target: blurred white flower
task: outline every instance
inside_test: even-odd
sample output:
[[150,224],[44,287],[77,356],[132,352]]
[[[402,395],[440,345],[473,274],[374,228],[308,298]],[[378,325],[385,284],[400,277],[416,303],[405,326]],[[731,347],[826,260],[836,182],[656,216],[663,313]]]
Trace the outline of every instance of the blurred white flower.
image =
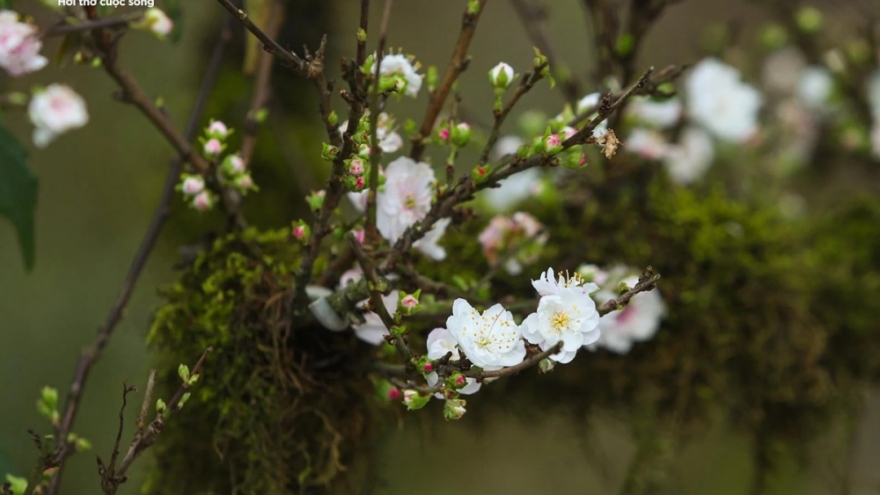
[[798,83],[797,90],[798,97],[808,106],[813,109],[820,109],[827,105],[832,93],[834,86],[834,81],[829,71],[823,67],[817,66],[811,66],[804,71]]
[[776,51],[766,57],[762,70],[762,82],[767,91],[789,96],[795,92],[806,66],[806,59],[798,48],[787,47]]
[[688,127],[682,131],[678,144],[669,146],[665,154],[664,163],[672,181],[678,184],[690,184],[705,174],[714,159],[714,145],[709,135],[700,128]]
[[[654,336],[666,311],[665,304],[657,289],[640,293],[632,297],[627,306],[620,310],[616,310],[601,317],[599,321],[599,327],[601,334],[594,347],[602,347],[619,354],[625,354],[629,352],[634,343],[649,340]],[[602,291],[596,294],[596,300],[603,301],[615,298],[615,292]],[[638,277],[629,277],[623,281],[631,288],[638,282]]]
[[204,179],[200,176],[189,176],[184,179],[181,188],[183,194],[192,196],[197,194],[203,191],[205,186]]
[[522,272],[522,265],[535,261],[542,246],[546,243],[548,236],[546,232],[539,234],[544,226],[533,216],[524,212],[515,212],[511,217],[500,215],[493,217],[489,224],[478,236],[483,252],[489,263],[493,265],[513,250],[517,250],[515,254],[507,259],[504,266],[506,271],[512,275],[517,275]]
[[169,35],[173,29],[174,25],[172,20],[167,15],[165,12],[158,8],[153,7],[146,10],[141,23],[158,38],[163,39]]
[[474,309],[466,300],[459,298],[454,301],[451,315],[447,320],[447,328],[469,360],[475,365],[486,370],[496,370],[518,364],[523,361],[526,351],[520,327],[515,323],[511,313],[498,304],[481,313]]
[[418,163],[407,157],[402,156],[391,162],[385,170],[385,189],[377,195],[377,228],[384,238],[393,243],[402,235],[407,228],[423,218],[430,209],[433,196],[432,186],[435,180],[434,172],[428,164]]
[[440,261],[446,258],[446,250],[437,243],[444,234],[451,221],[451,218],[443,218],[434,223],[434,227],[421,238],[413,243],[414,247],[430,258],[436,261]]
[[648,126],[664,129],[675,125],[678,121],[682,113],[682,103],[680,99],[676,98],[671,98],[664,100],[657,100],[647,97],[633,99],[627,107],[627,114],[635,118],[641,123]]
[[43,148],[58,136],[70,130],[84,126],[88,121],[89,117],[84,100],[68,86],[59,84],[52,84],[43,90],[35,92],[29,104],[29,116],[35,127],[33,139],[37,147]]
[[659,131],[643,128],[633,128],[630,133],[624,144],[623,149],[630,152],[635,153],[645,158],[654,160],[665,157],[670,147],[665,137]]
[[16,12],[8,10],[0,10],[0,67],[6,70],[9,75],[15,77],[39,70],[48,64],[48,60],[39,54],[42,44],[37,34],[37,29],[34,25],[19,21],[19,17]]
[[405,86],[404,92],[407,96],[416,97],[422,84],[422,76],[416,72],[416,67],[404,54],[386,54],[382,59],[380,66],[380,75],[387,76],[401,76]]
[[515,155],[520,147],[526,143],[519,136],[507,135],[499,138],[494,145],[490,156],[492,160],[497,162],[510,155]]
[[492,211],[499,212],[505,212],[510,210],[527,198],[539,195],[543,190],[544,186],[539,168],[530,168],[512,175],[504,179],[499,182],[499,187],[485,189],[481,194]]
[[[598,105],[601,99],[601,94],[597,92],[586,95],[577,102],[575,110],[576,116],[583,114],[591,110],[598,110]],[[593,129],[592,136],[597,137],[605,133],[607,129],[607,120],[603,120],[597,127]],[[588,117],[587,122],[598,115],[598,111],[592,111]]]
[[714,58],[707,58],[696,65],[686,82],[688,110],[693,119],[721,139],[734,142],[743,142],[754,134],[758,128],[757,115],[762,102],[762,97],[756,89],[740,81],[741,75],[737,69],[725,64]]
[[[358,338],[372,345],[378,345],[385,342],[384,337],[390,333],[377,313],[373,312],[367,312],[363,314],[365,322],[361,324],[353,324],[352,328]],[[388,312],[392,315],[397,309],[399,291],[393,290],[387,295],[382,296],[382,302]],[[367,301],[364,301],[358,304],[358,307],[363,308]]]

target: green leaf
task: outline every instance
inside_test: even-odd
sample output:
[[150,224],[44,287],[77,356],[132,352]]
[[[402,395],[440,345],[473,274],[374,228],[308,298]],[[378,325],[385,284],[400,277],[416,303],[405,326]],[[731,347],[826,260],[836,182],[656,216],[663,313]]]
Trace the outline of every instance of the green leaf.
[[30,271],[34,265],[35,249],[34,215],[37,199],[38,180],[28,166],[26,149],[4,127],[0,126],[0,215],[9,219],[16,231],[24,260],[26,269]]

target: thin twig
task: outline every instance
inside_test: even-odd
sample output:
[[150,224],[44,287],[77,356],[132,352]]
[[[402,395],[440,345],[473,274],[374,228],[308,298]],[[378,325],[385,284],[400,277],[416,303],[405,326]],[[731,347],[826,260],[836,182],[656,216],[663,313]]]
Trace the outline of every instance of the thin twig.
[[526,359],[517,365],[496,370],[489,371],[483,370],[471,370],[463,372],[465,376],[479,379],[503,377],[512,375],[536,365],[541,361],[559,352],[562,348],[564,344],[561,340],[549,348]]
[[548,60],[551,69],[560,83],[560,87],[567,101],[574,102],[580,97],[580,93],[578,80],[571,74],[565,74],[561,72],[561,65],[547,36],[544,25],[547,15],[546,7],[530,0],[509,0],[523,24],[529,37],[532,42]]
[[[179,179],[184,157],[179,155],[172,160],[163,188],[159,203],[144,237],[136,253],[122,286],[112,307],[92,344],[83,351],[77,365],[65,402],[64,411],[55,435],[58,448],[58,467],[50,483],[48,495],[56,495],[59,489],[66,459],[70,452],[70,447],[66,440],[73,427],[82,393],[91,370],[94,365],[102,355],[115,327],[121,319],[139,277],[157,241],[163,226],[170,212],[170,205],[175,192],[175,185]],[[184,132],[188,140],[194,138],[209,95],[214,86],[231,33],[229,25],[223,27],[219,41],[216,45],[194,106]]]
[[640,277],[636,285],[623,293],[616,298],[608,300],[597,308],[598,313],[602,316],[614,311],[627,304],[632,297],[640,293],[652,290],[656,287],[656,283],[662,276],[654,273],[652,267],[648,267]]
[[139,20],[143,17],[144,11],[127,13],[116,16],[93,20],[85,21],[73,24],[61,23],[50,26],[40,33],[40,38],[46,38],[71,34],[105,28],[122,27]]
[[372,244],[378,242],[379,236],[376,227],[376,207],[379,173],[379,164],[381,152],[381,148],[378,143],[379,91],[381,72],[381,64],[384,57],[384,52],[387,41],[388,29],[394,0],[385,0],[379,35],[374,77],[371,90],[370,101],[370,117],[369,121],[370,127],[370,169],[366,210],[365,233],[367,241]]
[[[275,57],[266,50],[260,54],[251,103],[244,124],[241,151],[241,157],[246,166],[250,164],[255,148],[259,125],[258,118],[260,111],[264,109],[269,100],[271,92],[271,78]],[[267,27],[267,35],[274,38],[280,29],[283,18],[283,10],[280,4],[275,0],[270,7],[269,21]]]
[[430,96],[429,103],[418,134],[414,139],[410,157],[414,160],[419,161],[426,148],[426,143],[434,128],[435,123],[456,80],[466,69],[469,63],[468,50],[479,20],[488,0],[479,0],[479,7],[476,13],[471,13],[466,9],[463,15],[461,29],[452,56],[440,85]]
[[124,412],[127,405],[127,398],[128,394],[137,390],[135,386],[130,386],[123,382],[122,403],[118,414],[119,420],[119,424],[109,466],[109,470],[112,472],[115,468],[119,454],[119,448],[124,428]]

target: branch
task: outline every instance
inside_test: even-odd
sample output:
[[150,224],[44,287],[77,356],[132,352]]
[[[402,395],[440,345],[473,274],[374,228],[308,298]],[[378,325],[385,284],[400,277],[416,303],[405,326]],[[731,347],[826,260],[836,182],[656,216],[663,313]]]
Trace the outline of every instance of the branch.
[[[143,432],[138,431],[133,441],[119,465],[118,469],[113,469],[112,462],[110,468],[102,472],[103,466],[99,458],[99,472],[102,478],[102,487],[106,495],[115,495],[120,485],[127,480],[126,472],[140,455],[153,444],[163,429],[166,422],[180,406],[182,399],[190,387],[189,382],[183,381],[166,406],[165,411],[157,411],[156,415],[153,420]],[[208,355],[214,350],[209,346],[203,353],[191,371],[190,376],[198,375]]]
[[551,69],[555,72],[556,77],[560,82],[560,87],[567,101],[572,102],[577,101],[580,97],[579,81],[570,74],[560,73],[558,61],[555,55],[555,51],[547,38],[543,23],[547,17],[546,7],[537,3],[533,3],[529,0],[510,0],[524,26],[531,41],[547,58]]
[[143,16],[145,12],[141,11],[122,14],[117,16],[85,21],[73,24],[66,24],[63,19],[60,23],[47,27],[40,35],[41,38],[46,38],[66,35],[74,33],[90,31],[97,29],[119,27],[125,27],[132,22],[140,20]]
[[284,48],[275,40],[252,22],[245,11],[236,7],[230,0],[216,0],[231,14],[249,31],[263,43],[264,50],[270,53],[279,59],[283,65],[291,69],[300,76],[308,78],[313,78],[315,73],[321,72],[322,67],[318,67],[300,57],[295,53]]
[[413,145],[410,156],[414,161],[419,161],[426,147],[426,141],[432,133],[436,119],[440,113],[453,85],[460,75],[468,66],[470,59],[467,54],[471,41],[473,37],[480,17],[488,0],[479,0],[479,7],[476,13],[470,14],[466,8],[462,21],[462,26],[450,61],[442,81],[439,86],[430,96],[429,103],[419,133],[413,140]]
[[561,341],[542,352],[536,354],[514,366],[503,368],[499,370],[485,371],[487,370],[472,370],[464,371],[462,374],[467,377],[477,378],[479,380],[487,378],[497,378],[512,375],[538,364],[544,359],[559,352],[565,344]]
[[655,274],[652,267],[649,266],[640,277],[638,283],[632,288],[623,293],[616,298],[607,301],[597,308],[598,313],[602,316],[619,309],[628,303],[632,297],[639,293],[649,291],[656,288],[656,282],[662,277],[658,274]]
[[[70,452],[66,440],[73,427],[82,393],[91,370],[94,365],[102,355],[115,327],[120,321],[138,279],[157,241],[163,226],[170,212],[170,205],[175,192],[175,185],[179,179],[183,161],[182,153],[173,159],[166,177],[159,203],[144,237],[136,253],[122,286],[112,307],[92,344],[83,351],[75,369],[74,376],[65,401],[64,412],[56,432],[56,440],[58,447],[58,465],[49,487],[48,495],[56,495],[59,489],[66,459]],[[222,30],[204,78],[195,104],[185,128],[185,134],[188,139],[194,138],[209,95],[213,87],[222,62],[224,52],[231,35],[229,26],[225,26]]]
[[[259,57],[258,66],[251,103],[244,124],[241,151],[241,157],[246,166],[249,166],[254,152],[259,124],[257,116],[266,105],[270,97],[270,87],[273,64],[275,57],[271,54],[265,51]],[[269,23],[267,27],[268,36],[275,37],[280,29],[283,18],[283,10],[277,1],[273,1],[270,7]]]

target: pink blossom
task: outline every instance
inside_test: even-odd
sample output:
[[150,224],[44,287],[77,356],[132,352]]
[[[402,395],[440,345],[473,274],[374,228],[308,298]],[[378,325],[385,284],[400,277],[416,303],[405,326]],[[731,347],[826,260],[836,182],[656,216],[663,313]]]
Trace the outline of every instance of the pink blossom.
[[33,137],[35,144],[39,147],[44,147],[59,135],[69,130],[81,127],[87,123],[89,118],[84,101],[77,93],[67,86],[53,83],[44,90],[36,92],[30,102],[28,110],[29,116],[35,127]]
[[306,229],[304,225],[297,225],[297,226],[293,228],[293,236],[298,239],[302,239],[304,238],[306,233]]
[[12,11],[0,10],[0,66],[8,72],[11,76],[15,77],[39,70],[47,64],[48,60],[39,54],[42,44],[37,35],[37,28],[31,24],[18,21],[18,14]]
[[219,140],[215,138],[210,138],[204,145],[204,150],[205,154],[210,155],[217,155],[222,152],[222,148],[223,148],[222,144]]
[[365,170],[363,162],[360,158],[356,158],[351,161],[349,167],[349,171],[352,175],[359,176],[363,175]]
[[353,233],[358,243],[363,244],[365,240],[365,231],[364,229],[361,229],[353,231]]
[[444,128],[439,131],[439,137],[444,141],[448,141],[450,137],[450,131],[448,128]]
[[213,199],[208,191],[203,191],[194,197],[193,202],[193,207],[198,211],[203,212],[209,210],[213,204]]
[[221,138],[227,136],[229,132],[228,128],[222,121],[214,120],[210,124],[207,130],[208,134],[217,136]]
[[388,389],[387,394],[388,399],[392,401],[396,401],[400,399],[401,395],[401,393],[399,389],[395,387],[391,387],[393,388]]
[[412,309],[418,306],[418,300],[414,296],[410,294],[405,296],[400,303],[404,308]]

